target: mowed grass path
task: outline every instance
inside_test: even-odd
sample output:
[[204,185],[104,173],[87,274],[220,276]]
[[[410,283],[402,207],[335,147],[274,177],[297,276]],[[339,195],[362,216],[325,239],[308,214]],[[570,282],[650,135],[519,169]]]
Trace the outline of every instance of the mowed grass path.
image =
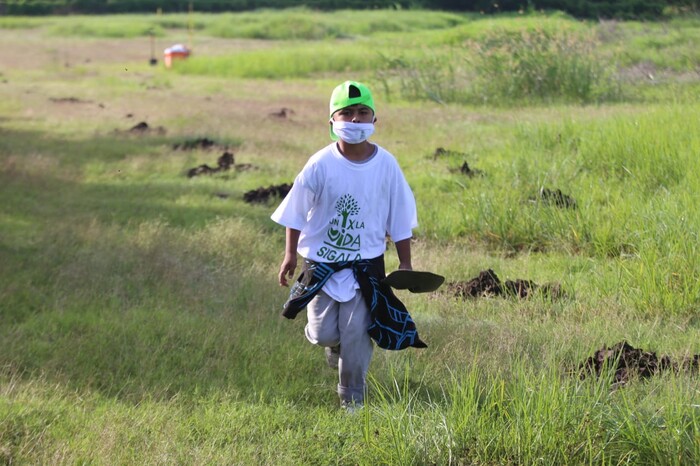
[[[257,38],[250,29],[223,37],[221,24],[240,25],[238,16],[198,16],[194,61],[171,70],[150,66],[149,16],[127,18],[134,34],[100,37],[101,30],[125,30],[123,17],[99,18],[105,28],[76,28],[76,18],[4,19],[0,64],[0,461],[10,464],[682,464],[700,462],[700,397],[697,373],[669,371],[613,389],[611,377],[581,379],[575,369],[597,349],[622,341],[677,361],[699,353],[697,230],[700,226],[697,155],[700,150],[697,78],[650,55],[637,58],[639,41],[694,57],[683,41],[699,31],[692,21],[671,23],[672,38],[659,39],[660,24],[580,24],[559,16],[483,19],[415,11],[394,16],[393,30],[307,33],[284,31],[275,12],[259,12],[246,24],[277,25],[281,37]],[[336,374],[325,366],[323,351],[304,341],[304,316],[289,322],[279,315],[287,292],[275,283],[284,243],[283,231],[268,219],[277,201],[255,205],[242,200],[247,190],[290,182],[313,152],[327,143],[327,98],[334,85],[347,78],[362,79],[375,88],[379,119],[375,141],[395,153],[418,199],[420,227],[415,231],[414,268],[445,274],[448,282],[438,294],[418,295],[400,292],[430,348],[397,352],[376,351],[371,367],[368,406],[357,416],[346,416],[337,409]],[[441,103],[399,92],[407,76],[379,73],[393,44],[403,44],[406,58],[425,64],[427,43],[436,50],[501,31],[568,30],[586,27],[605,38],[600,53],[619,58],[625,91],[618,100],[583,106],[560,100],[494,106]],[[471,279],[487,268],[506,279],[560,284],[565,297],[458,299],[447,285]],[[273,73],[278,45],[303,54],[336,52],[352,59],[360,49],[373,66],[304,70],[263,77],[225,71],[240,57]],[[157,50],[187,40],[186,17],[174,17],[157,32]],[[188,179],[187,169],[206,163],[213,167],[226,146],[241,169]],[[541,188],[558,189],[576,200],[576,209],[559,208],[538,198]],[[173,147],[204,136],[218,142],[217,149],[185,151]],[[300,13],[308,25],[337,22],[341,16]],[[657,64],[654,80],[635,74],[646,59]],[[134,134],[129,129],[144,120],[153,130]],[[481,174],[472,178],[459,171],[464,162]],[[398,264],[391,244],[386,257],[390,269]],[[379,25],[394,13],[372,12]]]

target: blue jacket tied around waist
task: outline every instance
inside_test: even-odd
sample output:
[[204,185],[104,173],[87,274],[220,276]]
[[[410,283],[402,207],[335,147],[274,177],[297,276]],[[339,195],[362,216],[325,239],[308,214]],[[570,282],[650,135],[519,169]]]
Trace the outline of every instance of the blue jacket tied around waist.
[[400,350],[408,347],[423,348],[428,346],[419,338],[415,324],[405,306],[394,294],[391,288],[381,282],[385,277],[384,259],[383,255],[373,259],[332,263],[323,263],[305,260],[300,276],[290,290],[290,297],[284,305],[282,316],[293,320],[299,312],[303,310],[324,285],[333,273],[346,268],[352,268],[354,276],[360,287],[361,292],[370,312],[371,320],[368,333],[379,347],[389,350]]

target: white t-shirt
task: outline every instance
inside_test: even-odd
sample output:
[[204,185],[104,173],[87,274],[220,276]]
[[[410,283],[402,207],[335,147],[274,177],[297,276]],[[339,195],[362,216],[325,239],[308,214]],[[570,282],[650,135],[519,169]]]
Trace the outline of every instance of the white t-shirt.
[[[362,163],[351,162],[340,153],[336,143],[332,143],[312,156],[296,178],[292,188],[271,217],[276,222],[286,227],[301,231],[297,252],[303,257],[318,262],[338,262],[379,257],[386,251],[386,234],[395,242],[412,237],[412,229],[417,226],[417,214],[414,196],[394,156],[378,145],[374,156]],[[350,269],[344,269],[332,275],[324,287],[324,291],[337,301],[344,302],[352,299],[358,286]]]

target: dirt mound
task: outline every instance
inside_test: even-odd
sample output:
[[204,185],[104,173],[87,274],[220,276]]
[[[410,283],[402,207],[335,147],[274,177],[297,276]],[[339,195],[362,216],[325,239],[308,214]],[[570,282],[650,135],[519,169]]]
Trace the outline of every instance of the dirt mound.
[[230,152],[224,152],[217,160],[217,167],[212,168],[206,164],[203,164],[193,168],[189,169],[187,173],[188,178],[192,178],[192,177],[205,174],[207,175],[223,171],[229,170],[235,163],[234,154]]
[[453,173],[458,172],[470,178],[477,176],[482,176],[483,172],[480,170],[471,168],[465,160],[459,168],[450,168],[449,171]]
[[599,376],[606,373],[606,370],[614,370],[613,384],[623,385],[633,378],[645,379],[667,370],[684,371],[690,371],[697,372],[700,364],[700,354],[697,354],[678,363],[674,363],[668,355],[659,356],[654,352],[645,351],[632,346],[624,340],[610,347],[604,347],[596,351],[593,356],[589,357],[578,366],[578,373],[582,379],[592,375]]
[[456,282],[448,284],[447,288],[457,296],[462,298],[471,297],[482,297],[493,296],[502,294],[502,289],[500,281],[492,269],[488,269],[480,272],[478,276],[466,282]]
[[149,125],[145,121],[144,123],[143,121],[138,123],[129,129],[130,132],[143,132],[148,130],[149,129]]
[[466,161],[465,160],[459,170],[461,173],[469,177],[479,176],[483,174],[481,170],[478,170],[470,168],[470,167]]
[[451,150],[443,148],[444,147],[437,147],[434,152],[432,157],[434,161],[441,157],[452,156],[466,157],[466,154],[461,152]]
[[208,138],[205,137],[201,138],[197,138],[174,144],[173,147],[174,150],[205,150],[218,149],[226,151],[228,150],[228,147],[219,144]]
[[244,193],[244,201],[250,203],[265,203],[271,198],[276,197],[281,199],[285,197],[292,187],[292,184],[285,184],[273,185],[266,188],[262,187]]
[[48,99],[52,102],[57,103],[80,104],[89,104],[93,102],[90,100],[85,100],[75,97],[62,97],[58,98],[56,97],[51,97]]
[[[433,160],[437,160],[438,158],[449,157],[457,157],[466,158],[467,154],[460,152],[450,150],[442,147],[437,147],[432,156]],[[458,172],[469,177],[480,176],[484,173],[480,170],[476,170],[469,166],[468,162],[465,159],[462,164],[459,168],[450,168],[450,172]]]
[[478,276],[467,281],[458,282],[454,282],[447,285],[446,289],[455,296],[465,299],[470,298],[499,296],[523,298],[527,298],[533,296],[537,293],[555,299],[565,296],[558,283],[548,283],[543,285],[539,285],[530,280],[517,279],[515,280],[506,280],[503,284],[492,269],[488,269],[480,272]]
[[557,207],[575,209],[578,207],[575,199],[568,195],[563,193],[560,189],[551,190],[543,187],[535,198],[530,198],[531,201],[539,201],[547,204],[554,205]]
[[269,113],[269,116],[277,118],[285,119],[290,117],[295,114],[294,110],[289,108],[283,107],[277,112],[273,112]]
[[149,126],[147,122],[143,121],[138,123],[129,129],[127,133],[136,134],[144,134],[153,133],[161,135],[167,131],[162,127],[153,127]]

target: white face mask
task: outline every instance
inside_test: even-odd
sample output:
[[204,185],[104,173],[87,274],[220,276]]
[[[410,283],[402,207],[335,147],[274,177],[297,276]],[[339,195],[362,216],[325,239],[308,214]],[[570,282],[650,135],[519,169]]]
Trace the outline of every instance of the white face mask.
[[333,131],[340,139],[349,144],[358,144],[367,140],[374,132],[374,123],[357,123],[341,121],[335,121],[331,120],[333,127]]

